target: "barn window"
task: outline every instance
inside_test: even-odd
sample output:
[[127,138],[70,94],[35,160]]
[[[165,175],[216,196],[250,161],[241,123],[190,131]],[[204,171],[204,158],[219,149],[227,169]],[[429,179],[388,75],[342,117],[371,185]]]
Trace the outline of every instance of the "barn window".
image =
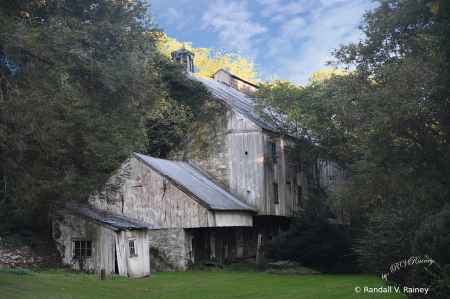
[[302,203],[303,196],[302,191],[302,187],[300,186],[298,186],[297,199],[298,205],[301,205]]
[[271,159],[272,163],[276,163],[277,161],[276,145],[276,143],[274,142],[272,143],[271,144]]
[[73,244],[73,256],[76,257],[91,257],[92,255],[92,241],[73,241],[72,246]]
[[129,242],[129,249],[130,255],[134,255],[137,254],[136,247],[136,239],[130,239]]
[[274,183],[273,185],[274,191],[274,202],[275,204],[279,204],[279,199],[278,188],[278,184]]

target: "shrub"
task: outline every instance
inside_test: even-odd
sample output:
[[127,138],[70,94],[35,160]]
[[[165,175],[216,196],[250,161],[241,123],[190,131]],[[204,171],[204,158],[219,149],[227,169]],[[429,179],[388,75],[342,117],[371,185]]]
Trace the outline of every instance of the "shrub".
[[313,213],[303,212],[299,216],[294,218],[289,231],[282,232],[271,241],[263,245],[263,249],[267,257],[276,260],[288,260],[301,263],[304,266],[316,269],[325,272],[329,271],[337,262],[339,258],[348,255],[352,253],[350,239],[333,225],[329,223],[328,219],[324,217],[320,217]]
[[428,218],[422,226],[416,233],[413,243],[413,254],[423,259],[431,259],[435,261],[434,265],[429,266],[422,264],[416,265],[415,269],[417,273],[415,279],[416,285],[422,284],[432,288],[429,298],[447,298],[450,293],[450,209],[450,205],[447,204],[439,213]]

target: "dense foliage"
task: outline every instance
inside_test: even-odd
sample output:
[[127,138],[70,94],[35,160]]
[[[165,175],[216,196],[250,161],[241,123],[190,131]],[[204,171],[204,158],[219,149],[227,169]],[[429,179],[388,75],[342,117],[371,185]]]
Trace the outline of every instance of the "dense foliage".
[[[304,266],[327,272],[338,269],[331,269],[338,263],[339,259],[351,254],[351,243],[347,236],[328,221],[328,218],[320,217],[313,213],[307,212],[303,212],[294,218],[289,231],[282,232],[274,239],[263,246],[264,251],[269,258],[280,261],[290,260],[291,261],[299,262]],[[344,273],[350,265],[341,264],[341,269],[337,270]]]
[[[352,218],[352,224],[367,230],[361,231],[361,261],[374,260],[366,265],[369,272],[377,273],[383,267],[401,257],[406,260],[413,253],[412,244],[422,222],[430,215],[436,214],[445,204],[450,202],[450,105],[449,100],[450,84],[450,5],[449,1],[403,0],[379,0],[380,6],[364,15],[360,28],[365,34],[365,39],[359,42],[341,46],[332,53],[336,60],[329,63],[336,71],[315,75],[306,87],[297,87],[285,81],[263,84],[259,92],[254,95],[260,115],[276,124],[282,136],[291,135],[297,136],[298,140],[288,145],[288,152],[300,167],[312,154],[337,163],[347,171],[346,182],[330,191],[328,201],[334,211],[341,206]],[[406,281],[420,284],[412,278],[393,278],[397,284],[404,285]],[[425,254],[432,252],[432,242],[428,242],[421,252]]]
[[431,287],[435,298],[447,298],[450,293],[450,255],[448,254],[450,251],[450,205],[447,204],[439,213],[428,218],[421,228],[416,232],[412,248],[413,256],[419,256],[424,259],[429,258],[435,261],[432,266],[424,265],[418,265],[413,269],[414,279],[410,281],[410,284],[419,282],[423,285],[427,285]]
[[159,56],[153,60],[152,64],[158,74],[156,79],[163,89],[164,93],[158,103],[156,108],[152,111],[146,123],[146,132],[149,139],[147,146],[147,152],[150,156],[164,158],[181,140],[185,136],[188,125],[196,118],[202,105],[208,96],[207,88],[198,81],[192,80],[186,74],[186,67],[181,64],[174,63],[163,56]]
[[150,62],[157,54],[155,43],[156,30],[147,6],[141,1],[69,0],[65,1],[1,0],[0,5],[0,176],[0,234],[6,232],[10,227],[28,225],[47,210],[48,200],[86,201],[89,195],[103,188],[108,175],[133,151],[144,151],[147,140],[145,132],[145,121],[155,102],[160,98],[161,88],[154,83],[156,74]]

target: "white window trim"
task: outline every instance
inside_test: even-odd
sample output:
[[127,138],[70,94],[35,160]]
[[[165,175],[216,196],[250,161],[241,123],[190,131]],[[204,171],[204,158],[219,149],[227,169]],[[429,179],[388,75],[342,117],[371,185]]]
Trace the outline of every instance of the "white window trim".
[[[136,247],[137,243],[136,238],[131,238],[129,239],[128,240],[128,249],[130,257],[133,257],[138,255],[137,250],[137,245]],[[130,241],[131,242],[133,242],[134,252],[135,253],[131,253]]]

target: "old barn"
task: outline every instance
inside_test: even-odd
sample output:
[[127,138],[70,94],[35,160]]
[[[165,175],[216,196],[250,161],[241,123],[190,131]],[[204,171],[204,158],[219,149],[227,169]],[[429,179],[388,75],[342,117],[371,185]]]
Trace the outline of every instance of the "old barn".
[[117,274],[130,277],[144,277],[150,275],[150,262],[148,229],[153,227],[152,224],[98,208],[78,205],[70,203],[59,203],[54,204],[63,215],[53,222],[53,237],[62,256],[63,262],[75,269],[99,274],[103,268],[107,274]]
[[[185,65],[191,79],[202,82],[209,90],[210,96],[203,106],[199,115],[189,128],[185,139],[169,155],[168,159],[161,159],[133,153],[114,175],[126,178],[113,200],[106,202],[93,197],[90,204],[100,209],[128,219],[134,219],[154,225],[122,231],[114,231],[84,218],[76,234],[67,229],[61,230],[65,235],[58,236],[68,264],[75,264],[74,251],[65,247],[73,246],[75,238],[93,238],[92,232],[103,231],[98,233],[100,246],[130,250],[120,244],[133,232],[148,230],[148,244],[176,269],[185,271],[190,263],[208,261],[223,262],[257,258],[259,245],[275,237],[280,231],[288,228],[293,211],[297,210],[306,190],[306,177],[304,173],[297,172],[285,154],[286,139],[273,137],[277,133],[275,127],[259,118],[246,94],[254,92],[258,86],[222,69],[217,71],[210,80],[198,77],[193,72],[194,53],[183,48],[172,53],[173,60]],[[342,175],[342,170],[332,164],[322,160],[313,170],[322,187],[332,186]],[[99,269],[100,263],[112,271],[112,257],[91,258],[90,268]],[[121,263],[130,262],[129,251]],[[122,276],[126,272],[119,269]]]

